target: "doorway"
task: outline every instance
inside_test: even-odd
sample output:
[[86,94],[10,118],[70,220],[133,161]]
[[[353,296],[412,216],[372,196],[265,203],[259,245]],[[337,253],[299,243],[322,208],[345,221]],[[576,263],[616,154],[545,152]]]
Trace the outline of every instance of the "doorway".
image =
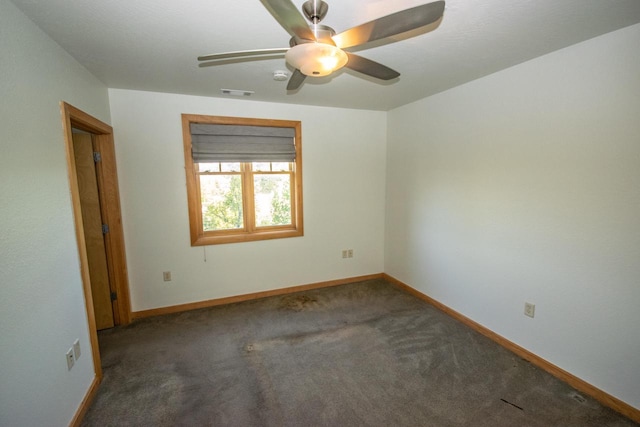
[[113,131],[110,126],[66,103],[61,101],[61,107],[71,195],[80,262],[80,266],[95,372],[99,382],[102,377],[102,373],[97,333],[99,329],[128,324],[131,316],[128,283],[116,166]]

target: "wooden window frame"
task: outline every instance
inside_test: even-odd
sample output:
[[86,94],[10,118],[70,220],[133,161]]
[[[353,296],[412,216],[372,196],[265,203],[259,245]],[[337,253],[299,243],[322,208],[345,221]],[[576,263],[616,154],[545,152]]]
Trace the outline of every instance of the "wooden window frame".
[[[302,166],[301,121],[296,121],[246,118],[186,114],[182,114],[183,137],[187,194],[189,217],[191,246],[197,246],[265,240],[303,236]],[[198,170],[192,156],[192,144],[190,128],[191,123],[255,126],[286,127],[295,129],[295,141],[296,157],[293,166],[291,185],[291,197],[292,225],[281,226],[256,227],[252,219],[254,214],[253,189],[253,174],[259,174],[264,172],[252,172],[246,163],[241,163],[243,190],[243,210],[245,216],[250,215],[246,228],[234,230],[227,230],[205,231],[202,222],[202,208]]]

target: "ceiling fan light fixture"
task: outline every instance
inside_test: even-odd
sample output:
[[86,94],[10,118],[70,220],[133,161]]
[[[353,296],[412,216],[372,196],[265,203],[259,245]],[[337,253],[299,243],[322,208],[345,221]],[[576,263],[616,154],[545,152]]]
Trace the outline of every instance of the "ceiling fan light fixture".
[[286,61],[305,75],[315,77],[320,77],[328,75],[337,70],[345,66],[348,61],[348,56],[344,51],[335,46],[323,43],[315,42],[297,45],[288,50],[285,56]]

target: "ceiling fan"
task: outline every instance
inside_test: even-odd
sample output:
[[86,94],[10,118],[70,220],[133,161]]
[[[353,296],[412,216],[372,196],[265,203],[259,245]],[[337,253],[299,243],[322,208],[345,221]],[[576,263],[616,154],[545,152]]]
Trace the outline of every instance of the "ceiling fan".
[[344,50],[371,42],[402,34],[434,23],[442,17],[446,1],[441,0],[397,12],[354,27],[338,34],[332,28],[319,24],[328,12],[328,4],[321,0],[307,0],[302,6],[302,13],[312,24],[308,24],[291,0],[260,0],[270,13],[291,36],[289,48],[281,48],[250,50],[230,52],[200,56],[197,61],[213,61],[202,65],[215,65],[215,61],[232,61],[236,58],[241,59],[259,59],[284,54],[286,62],[295,69],[287,85],[287,90],[295,90],[299,88],[307,76],[316,77],[326,76],[343,67],[383,80],[392,80],[401,74],[381,64]]

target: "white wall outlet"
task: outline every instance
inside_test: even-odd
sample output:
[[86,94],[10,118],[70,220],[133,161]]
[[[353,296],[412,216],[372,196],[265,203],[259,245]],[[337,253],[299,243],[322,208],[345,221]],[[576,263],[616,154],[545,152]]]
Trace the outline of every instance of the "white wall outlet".
[[66,354],[66,358],[67,362],[68,370],[71,370],[75,363],[73,348],[69,348],[69,349]]
[[171,276],[171,272],[170,271],[166,271],[164,272],[163,273],[163,280],[166,281],[170,281],[172,280]]
[[76,339],[73,344],[73,351],[75,360],[77,360],[79,359],[81,355],[81,351],[79,339]]
[[525,302],[524,314],[529,317],[534,318],[535,314],[535,304]]
[[347,252],[347,257],[349,258],[353,258],[353,249],[348,249]]
[[347,258],[348,256],[348,250],[342,250],[342,258]]

